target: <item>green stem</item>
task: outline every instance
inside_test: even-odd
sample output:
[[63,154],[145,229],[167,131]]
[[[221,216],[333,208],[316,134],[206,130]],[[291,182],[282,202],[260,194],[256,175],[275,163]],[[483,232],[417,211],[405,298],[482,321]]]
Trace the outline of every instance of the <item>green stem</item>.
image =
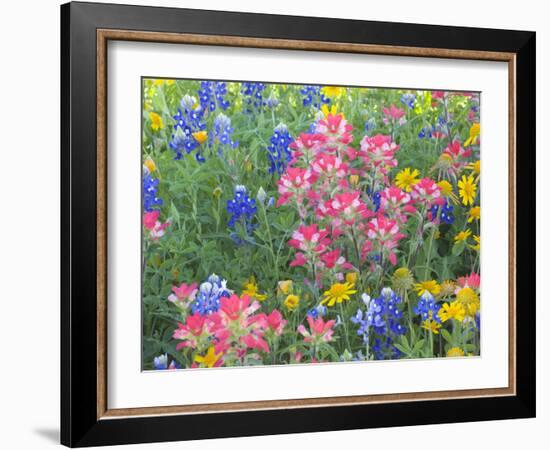
[[434,237],[435,232],[435,228],[433,228],[431,232],[429,241],[428,246],[428,250],[426,260],[426,265],[425,269],[424,280],[426,280],[430,271],[431,254]]
[[277,258],[276,258],[274,249],[273,245],[273,241],[271,233],[271,230],[267,219],[267,215],[266,211],[265,206],[262,201],[261,206],[262,216],[264,221],[268,236],[269,242],[269,247],[272,259],[273,265],[274,269],[275,267],[276,280],[280,279],[279,278],[279,269],[277,263]]
[[340,303],[339,304],[340,308],[341,318],[344,329],[346,344],[348,350],[351,354],[351,348],[349,340],[348,332],[345,318],[344,313],[343,306],[343,302],[342,302]]

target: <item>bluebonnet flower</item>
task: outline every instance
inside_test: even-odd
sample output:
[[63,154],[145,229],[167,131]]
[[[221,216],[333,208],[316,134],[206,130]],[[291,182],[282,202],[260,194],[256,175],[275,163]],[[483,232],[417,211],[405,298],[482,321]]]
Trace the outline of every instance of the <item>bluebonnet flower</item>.
[[205,282],[201,283],[198,294],[190,306],[193,314],[199,313],[201,315],[207,315],[219,310],[222,297],[231,297],[231,292],[227,287],[226,280],[222,280],[217,274],[211,274]]
[[234,132],[234,129],[231,125],[231,119],[222,113],[220,113],[215,119],[213,125],[210,135],[210,145],[215,144],[219,144],[218,152],[221,156],[222,148],[226,146],[230,148],[234,148],[238,147],[238,142],[233,140],[232,136]]
[[426,291],[425,291],[419,299],[417,305],[413,308],[413,312],[421,317],[422,321],[429,320],[433,320],[439,324],[441,320],[438,314],[440,309],[441,309],[441,305],[435,302],[435,300],[432,294]]
[[366,119],[364,129],[366,133],[368,133],[372,131],[376,128],[376,122],[374,118],[371,118],[367,120]]
[[394,337],[405,334],[407,329],[401,322],[403,314],[399,306],[401,303],[401,297],[395,294],[393,290],[389,288],[383,288],[379,297],[371,299],[367,294],[363,294],[362,298],[363,302],[366,306],[366,311],[359,309],[351,321],[360,326],[356,333],[363,338],[363,342],[368,345],[371,334],[374,333],[374,340],[375,344],[372,348],[376,359],[394,358],[399,356],[400,352],[394,347],[393,342]]
[[169,370],[180,369],[181,365],[175,362],[175,360],[172,360],[170,364],[168,366],[168,357],[166,353],[160,355],[156,357],[154,357],[153,364],[155,370]]
[[145,211],[150,212],[154,210],[163,205],[163,200],[158,195],[158,188],[159,180],[153,177],[149,174],[144,174],[142,179],[143,191],[143,206]]
[[[454,206],[450,204],[447,199],[444,204],[441,208],[440,216],[440,220],[444,223],[449,224],[453,224],[455,219],[454,214]],[[434,221],[437,217],[438,212],[440,207],[437,205],[433,205],[430,209],[432,219],[430,220]]]
[[235,188],[235,194],[233,199],[227,201],[227,211],[231,216],[228,222],[228,226],[234,229],[238,222],[242,224],[247,234],[251,234],[256,226],[253,223],[253,219],[257,211],[256,203],[255,199],[248,197],[246,186],[238,185]]
[[390,336],[380,338],[376,337],[374,339],[374,344],[372,347],[376,359],[380,360],[383,359],[398,359],[402,353],[393,344],[393,340]]
[[380,191],[375,191],[373,194],[370,188],[371,187],[367,187],[367,194],[371,199],[373,204],[374,210],[374,212],[378,212],[379,209],[381,204],[381,195]]
[[268,151],[268,157],[270,162],[269,173],[275,173],[282,174],[285,170],[292,157],[289,147],[294,140],[288,131],[287,127],[283,124],[279,124],[274,130],[274,133],[270,139],[270,144],[267,149]]
[[402,103],[408,107],[410,109],[414,108],[414,104],[416,96],[415,95],[415,94],[410,93],[406,93],[401,96],[401,103]]
[[244,99],[245,105],[244,113],[251,113],[259,111],[266,103],[263,98],[263,94],[266,86],[262,83],[242,82],[241,92],[246,98]]
[[381,195],[379,191],[373,194],[372,197],[373,204],[375,208],[374,209],[375,212],[378,212],[381,202]]
[[313,318],[313,319],[317,319],[319,317],[323,317],[326,315],[327,311],[327,307],[323,305],[319,305],[307,311],[307,315]]
[[325,96],[321,91],[322,87],[317,85],[304,85],[300,91],[300,93],[303,97],[303,105],[307,106],[311,105],[316,108],[320,108],[324,104],[330,103],[330,99]]
[[268,108],[272,109],[276,108],[279,104],[280,103],[277,97],[272,93],[267,99],[265,102],[265,104]]
[[177,114],[172,117],[176,122],[169,146],[176,152],[175,160],[181,159],[183,155],[183,151],[188,154],[197,149],[195,156],[198,162],[203,162],[205,158],[201,155],[200,148],[201,144],[204,143],[203,138],[205,136],[206,124],[203,120],[204,110],[196,105],[196,98],[187,95],[180,101],[180,107]]
[[222,82],[202,81],[200,85],[200,89],[198,90],[198,94],[201,106],[204,110],[212,112],[216,110],[218,107],[225,110],[230,106],[230,102],[225,99],[227,92],[226,82]]
[[427,138],[432,138],[432,135],[433,127],[423,127],[419,133],[418,132],[418,137],[423,139],[424,138],[429,137]]

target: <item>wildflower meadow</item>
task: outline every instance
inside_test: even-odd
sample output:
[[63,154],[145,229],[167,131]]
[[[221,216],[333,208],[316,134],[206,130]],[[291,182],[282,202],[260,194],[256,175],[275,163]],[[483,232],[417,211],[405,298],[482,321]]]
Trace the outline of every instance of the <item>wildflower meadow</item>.
[[143,78],[142,83],[142,326],[143,370],[152,370],[457,357],[480,356],[480,93],[351,87]]

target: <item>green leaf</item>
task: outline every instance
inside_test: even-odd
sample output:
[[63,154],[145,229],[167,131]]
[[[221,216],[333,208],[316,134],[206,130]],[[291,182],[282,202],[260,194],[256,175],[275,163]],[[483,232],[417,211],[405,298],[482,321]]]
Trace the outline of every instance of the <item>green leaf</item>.
[[440,332],[441,334],[444,339],[451,344],[453,344],[453,340],[451,335],[446,329],[442,328],[441,327]]
[[453,245],[452,252],[453,255],[456,256],[460,256],[466,247],[466,242],[464,241],[459,241]]

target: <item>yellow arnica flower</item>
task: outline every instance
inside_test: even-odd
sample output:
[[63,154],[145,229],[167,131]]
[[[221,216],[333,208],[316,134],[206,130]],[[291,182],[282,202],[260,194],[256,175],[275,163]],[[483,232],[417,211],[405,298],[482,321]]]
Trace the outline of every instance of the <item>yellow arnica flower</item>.
[[278,282],[278,291],[283,294],[286,295],[291,291],[293,284],[292,280],[283,280]]
[[474,162],[467,165],[466,167],[471,170],[477,175],[481,174],[480,173],[481,168],[480,167],[480,160],[478,160]]
[[154,172],[156,170],[156,166],[153,160],[149,158],[147,158],[144,162],[144,166],[148,169],[150,173]]
[[151,128],[153,131],[157,131],[163,129],[164,125],[162,119],[160,115],[154,112],[149,112],[149,117],[151,121]]
[[192,135],[197,142],[201,145],[207,141],[208,137],[208,135],[206,131],[200,131],[192,133]]
[[402,267],[397,269],[396,269],[392,277],[392,287],[397,291],[406,291],[410,289],[413,285],[414,281],[413,275],[407,267]]
[[350,295],[354,294],[357,292],[354,288],[354,284],[346,282],[347,283],[336,283],[332,285],[330,289],[324,292],[324,297],[320,304],[326,304],[330,307],[335,305],[335,303],[341,303],[345,300],[350,300]]
[[457,294],[456,301],[460,303],[464,308],[467,316],[474,317],[476,313],[480,307],[480,301],[478,296],[476,292],[472,288],[468,287],[463,287]]
[[168,85],[172,85],[174,82],[174,80],[156,79],[153,81],[154,85],[159,86],[163,85],[165,83]]
[[471,230],[468,229],[464,231],[460,231],[454,238],[454,241],[458,243],[458,242],[467,241],[467,240],[472,233]]
[[420,296],[427,292],[430,293],[435,296],[439,294],[441,290],[441,288],[437,281],[433,280],[426,280],[415,284],[414,287],[418,294]]
[[446,356],[449,357],[461,357],[465,356],[465,354],[463,350],[461,348],[457,347],[451,347],[447,352]]
[[410,168],[405,168],[397,174],[395,178],[395,182],[396,186],[406,191],[407,192],[411,192],[413,186],[418,183],[419,171],[416,169],[412,170],[412,172]]
[[453,189],[452,184],[446,180],[441,180],[436,184],[440,187],[442,195],[448,197],[452,195]]
[[466,177],[464,174],[459,182],[458,180],[459,193],[461,200],[464,205],[473,205],[476,195],[477,187],[475,183],[472,175]]
[[439,330],[441,327],[441,323],[440,325],[437,321],[430,319],[426,319],[422,324],[422,328],[426,329],[434,334],[439,334]]
[[[351,175],[349,178],[350,184],[353,186],[357,186],[359,183],[359,176],[357,175]],[[325,106],[324,104],[323,106]]]
[[478,138],[480,134],[480,125],[479,123],[475,123],[470,127],[469,137],[464,143],[465,148],[471,145],[475,145],[477,142]]
[[469,223],[473,222],[475,220],[479,220],[480,218],[480,208],[479,206],[475,206],[470,209],[467,221]]
[[332,98],[341,96],[344,91],[344,88],[335,86],[324,86],[321,90],[322,94],[323,94],[328,97]]
[[244,284],[244,289],[242,292],[243,295],[247,295],[251,298],[253,299],[257,299],[259,301],[264,301],[267,297],[267,295],[263,294],[260,293],[254,277],[255,276],[251,276],[248,281]]
[[470,248],[478,252],[480,251],[480,236],[478,235],[473,235],[473,238],[475,242],[475,244],[471,245],[470,244]]
[[204,356],[199,355],[195,356],[195,362],[202,364],[207,367],[210,368],[214,367],[221,357],[222,353],[217,354],[216,355],[214,346],[210,346],[207,352]]
[[460,322],[464,320],[466,312],[462,304],[457,301],[449,303],[444,303],[440,310],[438,314],[443,323],[447,321],[447,320],[454,319]]
[[358,277],[358,273],[354,272],[350,272],[346,274],[345,277],[346,282],[350,283],[351,284],[355,284],[357,281]]
[[283,303],[290,310],[295,310],[299,305],[300,300],[298,296],[296,295],[291,294],[286,297],[286,298]]

